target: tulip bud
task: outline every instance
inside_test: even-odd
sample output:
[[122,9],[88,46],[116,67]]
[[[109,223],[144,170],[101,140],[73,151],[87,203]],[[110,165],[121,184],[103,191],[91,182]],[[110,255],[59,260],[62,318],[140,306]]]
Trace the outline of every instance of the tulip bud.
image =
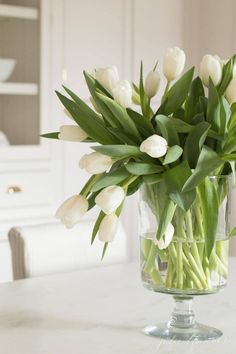
[[105,88],[110,92],[112,92],[112,90],[119,80],[119,76],[117,67],[115,66],[109,66],[111,67],[97,69],[95,72],[95,77],[102,85]]
[[132,88],[129,82],[130,81],[124,80],[122,81],[121,81],[114,87],[112,92],[115,100],[118,103],[122,106],[126,108],[132,105]]
[[123,200],[125,196],[125,192],[124,191],[120,186],[112,185],[110,186],[105,188],[97,195],[95,199],[95,203],[101,208],[104,213],[108,215],[114,212],[119,207]]
[[134,91],[133,90],[132,96],[132,100],[133,104],[138,105],[140,105],[140,96]]
[[71,228],[77,223],[78,223],[82,216],[87,212],[88,208],[89,205],[87,200],[84,196],[80,195],[74,195],[63,202],[61,206],[58,209],[56,213],[56,217],[61,220],[61,221],[67,228]]
[[177,47],[173,47],[175,48],[168,48],[165,55],[163,63],[163,71],[167,81],[171,81],[176,79],[182,72],[184,68],[185,64],[186,57],[184,51]]
[[168,247],[172,240],[175,230],[172,224],[170,222],[167,227],[164,236],[162,236],[160,240],[155,239],[154,242],[158,247],[160,249],[166,249]]
[[160,84],[160,76],[158,72],[154,71],[150,71],[147,76],[145,81],[144,90],[147,97],[151,98],[155,96],[159,88]]
[[232,80],[230,82],[226,90],[225,95],[226,98],[230,105],[231,104],[233,103],[236,102],[236,76],[234,76]]
[[114,238],[118,228],[118,220],[119,220],[115,213],[111,213],[113,214],[107,215],[105,216],[102,221],[99,228],[99,232],[98,237],[100,241],[105,242],[111,242]]
[[94,152],[90,154],[86,154],[80,159],[79,164],[80,169],[85,169],[88,173],[93,174],[99,174],[104,172],[111,168],[113,162],[110,156],[107,156],[102,154],[98,152]]
[[82,130],[79,126],[75,125],[64,125],[60,127],[59,132],[58,138],[61,140],[76,142],[79,142],[85,140],[88,136],[86,132]]
[[144,140],[140,146],[140,151],[143,152],[147,153],[150,156],[156,158],[161,157],[165,155],[167,151],[168,145],[167,141],[162,137],[156,134],[155,134]]
[[202,60],[200,64],[200,76],[203,83],[207,88],[209,84],[209,79],[210,77],[212,81],[215,86],[216,86],[220,83],[222,76],[222,66],[218,59],[215,57],[211,55],[205,55]]

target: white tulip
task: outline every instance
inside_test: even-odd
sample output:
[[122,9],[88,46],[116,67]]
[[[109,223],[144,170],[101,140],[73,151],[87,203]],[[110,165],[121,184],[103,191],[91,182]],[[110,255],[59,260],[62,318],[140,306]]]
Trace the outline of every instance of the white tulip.
[[164,156],[166,153],[168,148],[168,144],[166,140],[162,137],[156,134],[155,134],[144,140],[140,146],[140,151],[143,152],[147,153],[150,156],[156,158]]
[[97,195],[95,199],[95,203],[101,208],[104,213],[108,215],[116,211],[116,210],[120,205],[125,197],[125,193],[123,189],[119,186],[113,185],[110,186],[105,188]]
[[210,55],[205,55],[202,60],[200,64],[200,76],[203,83],[207,88],[209,84],[209,79],[210,77],[212,81],[215,86],[219,84],[221,80],[222,76],[222,66],[219,60],[219,59],[214,56]]
[[175,48],[168,48],[165,55],[163,63],[163,71],[167,81],[171,81],[176,79],[182,72],[184,68],[185,64],[186,57],[184,51],[177,47],[173,47]]
[[235,75],[229,84],[226,90],[225,95],[226,98],[230,105],[231,104],[233,103],[236,102],[236,77]]
[[168,247],[172,240],[175,230],[172,224],[170,222],[167,227],[164,236],[162,236],[160,240],[155,239],[154,242],[158,247],[160,249],[166,249]]
[[95,74],[95,78],[110,92],[112,92],[112,90],[119,80],[119,76],[117,67],[115,66],[111,66],[109,67],[96,69]]
[[129,82],[130,81],[124,80],[123,81],[119,81],[119,83],[114,87],[112,91],[115,101],[121,105],[122,106],[126,108],[132,105],[132,88]]
[[111,167],[113,163],[111,156],[107,156],[98,152],[94,152],[90,154],[86,154],[80,159],[79,164],[80,169],[85,169],[88,173],[93,174],[99,174],[104,172],[111,168]]
[[80,195],[74,195],[63,202],[61,206],[58,209],[56,213],[56,217],[61,220],[62,223],[68,228],[72,228],[82,217],[87,211],[89,205],[87,200],[84,196]]
[[60,127],[59,132],[58,138],[61,140],[67,141],[78,142],[85,140],[88,136],[87,133],[78,126],[76,125],[64,125]]
[[118,228],[118,220],[119,220],[115,213],[111,213],[113,214],[107,215],[105,216],[102,221],[99,228],[99,232],[98,237],[100,241],[105,242],[109,242],[113,241],[114,238]]
[[160,84],[160,76],[158,72],[154,71],[150,71],[147,76],[145,81],[144,90],[147,97],[151,98],[155,96],[159,88]]

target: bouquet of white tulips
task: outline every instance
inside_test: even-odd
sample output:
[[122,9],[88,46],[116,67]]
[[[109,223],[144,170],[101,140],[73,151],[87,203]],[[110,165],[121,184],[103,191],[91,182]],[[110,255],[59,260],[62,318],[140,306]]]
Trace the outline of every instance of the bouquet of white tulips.
[[[74,125],[63,125],[59,131],[42,135],[42,137],[87,143],[99,143],[92,147],[93,152],[82,157],[79,163],[80,168],[85,169],[91,176],[80,192],[66,200],[59,208],[56,215],[69,228],[74,226],[87,211],[97,205],[100,209],[91,237],[93,242],[96,236],[104,243],[103,257],[108,244],[112,241],[116,232],[119,218],[126,197],[132,195],[144,185],[147,187],[146,200],[159,223],[151,246],[146,253],[146,271],[151,274],[155,266],[154,257],[158,251],[163,257],[169,257],[167,253],[163,256],[163,250],[168,250],[178,228],[187,228],[184,237],[188,237],[188,230],[194,233],[194,224],[190,229],[188,213],[193,213],[193,204],[199,199],[199,206],[194,213],[200,213],[201,232],[206,244],[206,257],[210,257],[215,245],[217,214],[222,198],[223,188],[209,183],[209,176],[235,175],[236,144],[236,55],[225,61],[216,56],[205,55],[200,65],[200,76],[194,77],[194,67],[183,74],[185,63],[185,52],[176,47],[168,49],[163,60],[163,68],[166,84],[158,109],[154,110],[151,104],[159,89],[161,79],[157,64],[143,79],[143,65],[141,64],[139,84],[131,84],[126,80],[120,80],[117,68],[113,66],[102,69],[96,69],[94,75],[84,72],[84,76],[91,95],[90,99],[92,106],[88,105],[76,94],[64,86],[67,96],[56,91],[58,97],[68,113],[74,121]],[[175,255],[179,268],[184,275],[184,265],[191,267],[200,280],[195,282],[200,286],[205,286],[205,269],[200,261],[198,248],[194,247],[189,257],[187,249],[177,249]],[[162,193],[166,195],[162,199],[162,205],[157,208],[155,201]],[[178,275],[178,286],[183,287],[184,276]],[[196,261],[191,262],[191,255]],[[134,105],[138,106],[137,110],[133,109]]]

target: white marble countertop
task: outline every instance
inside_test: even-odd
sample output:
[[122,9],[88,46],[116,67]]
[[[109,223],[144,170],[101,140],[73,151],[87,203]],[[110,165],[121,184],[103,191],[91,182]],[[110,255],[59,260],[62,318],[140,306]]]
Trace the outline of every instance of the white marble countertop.
[[144,289],[140,283],[138,264],[132,264],[107,267],[18,281],[0,285],[0,354],[7,354],[140,354],[173,353],[190,354],[194,353],[235,354],[236,350],[236,259],[232,259],[231,264],[231,269],[228,287],[218,294],[199,297],[195,298],[195,310],[198,320],[206,324],[213,325],[224,332],[224,336],[215,342],[169,342],[146,336],[140,330],[146,325],[166,321],[173,307],[173,302],[171,296],[151,292]]

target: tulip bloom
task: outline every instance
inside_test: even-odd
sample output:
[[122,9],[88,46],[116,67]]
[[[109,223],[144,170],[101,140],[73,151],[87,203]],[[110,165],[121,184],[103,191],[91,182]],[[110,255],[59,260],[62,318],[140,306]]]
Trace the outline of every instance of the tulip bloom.
[[222,67],[221,63],[217,57],[215,56],[209,55],[205,55],[202,60],[200,64],[200,76],[203,83],[207,88],[209,84],[209,78],[211,78],[211,79],[215,86],[216,86],[220,83],[222,76]]
[[160,249],[166,249],[168,247],[172,240],[175,230],[172,224],[170,222],[167,227],[164,236],[159,240],[155,239],[154,242],[158,247]]
[[118,220],[119,220],[115,213],[111,213],[113,214],[107,215],[105,216],[102,221],[99,228],[99,232],[98,237],[100,241],[105,242],[111,242],[114,238],[116,234],[118,227]]
[[236,102],[236,77],[235,75],[229,84],[226,90],[225,95],[226,98],[230,105],[231,104],[233,103]]
[[125,193],[123,189],[119,186],[113,185],[110,186],[105,188],[97,195],[95,199],[95,203],[101,208],[104,213],[108,215],[111,214],[116,211],[116,210],[120,205],[125,197]]
[[72,228],[82,217],[87,212],[88,208],[89,205],[87,200],[84,196],[80,195],[74,195],[63,202],[62,204],[58,209],[56,213],[56,217],[61,220],[62,223],[68,228]]
[[160,84],[160,76],[158,72],[154,71],[150,71],[147,76],[145,81],[144,90],[147,97],[151,98],[155,96],[158,91]]
[[166,78],[168,82],[176,79],[182,72],[184,68],[185,64],[186,57],[184,51],[177,47],[173,47],[175,48],[168,48],[165,55],[163,63],[163,71]]
[[166,153],[168,148],[168,144],[166,140],[162,137],[156,134],[155,134],[144,140],[140,146],[140,151],[143,152],[147,153],[148,155],[152,157],[157,158],[164,156]]
[[84,140],[88,137],[87,133],[78,126],[76,125],[64,125],[60,127],[59,132],[58,138],[61,140],[75,142],[79,142]]
[[109,66],[111,67],[95,69],[97,70],[95,72],[95,77],[102,85],[105,88],[110,92],[112,92],[112,90],[119,81],[119,77],[118,70],[116,66]]
[[126,108],[132,105],[132,88],[129,82],[130,81],[124,80],[122,81],[121,81],[114,87],[112,91],[115,101],[121,105],[122,106]]
[[86,154],[80,159],[79,163],[79,167],[86,170],[88,173],[93,174],[99,174],[104,172],[111,168],[111,167],[113,163],[112,158],[109,156],[104,155],[98,152],[94,152],[90,154]]

